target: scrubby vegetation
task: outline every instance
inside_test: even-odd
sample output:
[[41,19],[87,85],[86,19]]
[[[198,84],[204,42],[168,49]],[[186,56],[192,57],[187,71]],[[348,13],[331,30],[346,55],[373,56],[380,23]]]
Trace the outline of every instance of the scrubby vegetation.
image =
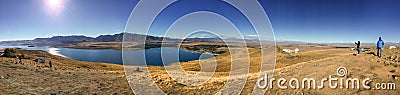
[[187,46],[182,46],[180,47],[186,50],[190,50],[199,52],[204,53],[222,54],[226,53],[229,50],[226,48],[221,48],[224,47],[228,47],[225,45],[208,45],[203,44],[199,45]]
[[14,48],[7,48],[4,50],[4,54],[3,57],[9,57],[14,58],[18,55],[16,55],[18,52],[18,50]]

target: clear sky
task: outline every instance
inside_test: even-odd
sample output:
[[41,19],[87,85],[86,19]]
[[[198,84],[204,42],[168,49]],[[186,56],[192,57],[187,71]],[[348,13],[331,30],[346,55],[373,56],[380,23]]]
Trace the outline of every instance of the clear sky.
[[[353,42],[359,40],[366,42],[375,42],[380,35],[386,41],[400,42],[400,34],[400,1],[396,0],[259,0],[266,11],[271,21],[277,40],[293,41],[320,42]],[[13,40],[29,40],[38,37],[48,37],[60,35],[85,35],[93,37],[104,34],[110,34],[121,33],[124,29],[125,25],[132,10],[136,4],[138,0],[0,0],[0,41]]]
[[0,0],[0,41],[11,40],[30,40],[39,37],[48,37],[60,35],[62,36],[69,35],[85,35],[95,37],[104,34],[114,34],[123,32],[127,20],[137,1],[131,0]]
[[365,42],[374,42],[378,40],[378,36],[382,36],[385,41],[391,41],[400,42],[400,0],[262,0],[261,2],[266,10],[273,26],[277,40],[291,40],[311,42],[354,42],[358,40]]

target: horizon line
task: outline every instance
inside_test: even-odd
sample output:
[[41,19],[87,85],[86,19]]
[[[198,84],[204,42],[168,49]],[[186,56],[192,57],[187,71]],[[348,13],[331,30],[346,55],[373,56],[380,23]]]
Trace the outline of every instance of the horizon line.
[[[77,36],[82,36],[94,38],[104,35],[113,35],[127,33],[131,34],[146,35],[146,34],[131,33],[127,32],[119,32],[121,33],[111,34],[100,34],[96,36],[91,36],[83,34],[79,34],[63,35],[57,35],[45,37],[36,37],[30,40],[30,39],[13,40],[0,40],[0,42],[17,41],[30,41],[34,40],[38,38],[45,38],[60,37]],[[348,41],[338,42],[317,42],[319,41],[314,42],[310,41],[294,40],[275,40],[275,42],[290,42],[305,43],[309,43],[326,44],[333,44],[337,43],[341,44],[348,43],[354,43],[350,41],[346,42]],[[384,42],[393,43],[400,43],[400,41],[386,41]],[[372,41],[365,41],[367,42],[362,42],[365,43],[376,43]],[[163,36],[147,35],[148,36],[163,37]],[[181,38],[177,38],[169,37],[167,38],[179,39]]]

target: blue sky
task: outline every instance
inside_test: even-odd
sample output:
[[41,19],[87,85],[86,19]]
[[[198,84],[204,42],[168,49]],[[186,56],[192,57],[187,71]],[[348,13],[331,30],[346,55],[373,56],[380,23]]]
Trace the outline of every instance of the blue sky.
[[399,42],[400,40],[400,10],[400,1],[396,0],[263,0],[261,2],[266,10],[273,26],[277,40],[291,40],[311,42],[354,42],[358,40],[365,42],[375,42],[378,38],[378,36],[382,36],[384,40]]
[[[394,0],[259,0],[266,11],[270,19],[275,32],[276,39],[288,41],[290,40],[312,42],[353,42],[359,40],[366,42],[375,42],[380,35],[386,41],[400,41],[400,26],[400,5],[400,1]],[[132,10],[136,4],[137,0],[57,0],[55,2],[51,0],[0,0],[0,41],[11,40],[29,40],[38,37],[48,37],[60,35],[85,35],[93,37],[104,34],[110,34],[121,33],[124,29],[126,23]],[[219,7],[214,7],[210,9],[216,9]]]
[[119,33],[123,32],[126,22],[133,8],[136,3],[132,0],[59,0],[62,4],[55,3],[55,5],[47,3],[52,1],[50,0],[0,0],[0,41],[11,40],[20,40],[33,39],[37,37],[48,37],[60,35],[85,35],[94,37],[103,34],[112,34]]

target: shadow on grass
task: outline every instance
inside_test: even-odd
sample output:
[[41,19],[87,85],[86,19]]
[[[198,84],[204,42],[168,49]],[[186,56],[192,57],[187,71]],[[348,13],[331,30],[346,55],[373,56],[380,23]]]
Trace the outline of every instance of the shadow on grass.
[[369,52],[366,54],[370,54],[376,56],[378,56],[374,53],[376,52]]

